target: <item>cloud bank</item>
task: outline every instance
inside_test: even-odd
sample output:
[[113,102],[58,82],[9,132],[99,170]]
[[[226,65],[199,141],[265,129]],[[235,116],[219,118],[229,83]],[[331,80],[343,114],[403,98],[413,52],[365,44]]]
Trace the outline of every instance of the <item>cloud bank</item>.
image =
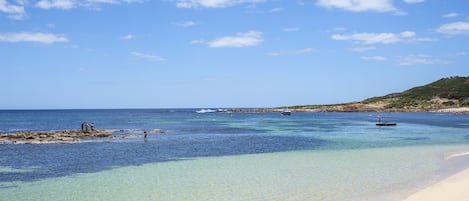
[[394,12],[398,10],[392,3],[392,0],[317,0],[316,5],[327,8],[331,9],[333,8],[337,9],[341,9],[354,12],[372,11],[379,12]]
[[24,9],[23,5],[14,5],[9,3],[5,0],[0,0],[0,12],[2,12],[7,13],[9,18],[17,20],[19,20],[23,19],[26,15],[25,9]]
[[177,8],[197,8],[201,7],[206,8],[221,8],[233,6],[241,4],[253,4],[265,2],[267,0],[178,0],[176,4]]
[[417,38],[415,32],[407,31],[399,33],[366,33],[344,34],[335,34],[330,37],[334,40],[347,41],[354,41],[361,44],[365,45],[378,44],[391,44],[403,42],[425,42],[434,41],[433,39],[427,38]]
[[0,42],[9,42],[13,43],[22,42],[35,42],[39,43],[50,44],[60,42],[67,42],[68,40],[65,36],[46,33],[38,33],[24,32],[21,32],[17,33],[0,33]]

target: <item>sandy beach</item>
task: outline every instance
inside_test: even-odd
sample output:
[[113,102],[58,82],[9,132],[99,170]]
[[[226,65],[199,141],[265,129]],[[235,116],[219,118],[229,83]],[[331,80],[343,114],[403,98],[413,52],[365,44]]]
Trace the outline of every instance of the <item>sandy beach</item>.
[[[465,201],[469,200],[469,167],[437,183],[431,185],[413,194],[405,199],[404,201]],[[469,154],[469,152],[465,152],[464,153],[454,154],[446,158],[448,159]]]

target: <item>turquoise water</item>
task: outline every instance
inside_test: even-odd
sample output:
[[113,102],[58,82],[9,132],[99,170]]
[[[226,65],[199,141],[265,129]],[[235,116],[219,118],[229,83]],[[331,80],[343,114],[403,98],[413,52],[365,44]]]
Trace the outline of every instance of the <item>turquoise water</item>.
[[[57,130],[78,128],[82,121],[94,122],[98,128],[125,129],[126,133],[138,135],[137,139],[94,141],[63,145],[0,145],[0,200],[399,200],[419,188],[467,165],[464,157],[444,160],[448,153],[469,151],[469,115],[458,115],[439,113],[295,113],[288,118],[276,113],[258,113],[250,114],[232,113],[198,114],[191,110],[60,110],[56,111],[0,111],[0,130],[7,132],[22,130]],[[376,127],[374,123],[378,114],[399,124],[395,127]],[[167,130],[167,134],[150,133],[149,140],[145,143],[141,136],[144,130],[150,130],[156,128]]]

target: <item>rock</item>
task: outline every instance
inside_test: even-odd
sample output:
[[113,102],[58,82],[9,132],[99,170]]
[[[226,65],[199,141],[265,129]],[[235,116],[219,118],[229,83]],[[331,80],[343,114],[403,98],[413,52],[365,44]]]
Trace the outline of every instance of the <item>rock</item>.
[[73,141],[76,139],[69,137],[61,137],[63,138],[59,138],[59,140],[64,141]]
[[112,137],[112,135],[111,134],[103,133],[97,133],[99,134],[95,134],[94,137],[104,137],[102,138],[107,137]]
[[26,137],[24,138],[26,139],[35,139],[35,137],[31,135]]
[[28,144],[44,144],[40,141],[30,141],[28,142],[26,143]]
[[[9,133],[0,135],[0,144],[47,144],[62,143],[60,144],[67,143],[76,143],[82,138],[96,137],[97,138],[113,138],[113,133],[117,130],[97,130],[88,132],[84,132],[80,130],[69,130],[71,131],[65,130],[67,131],[57,131],[51,132],[37,131],[27,132]],[[163,131],[159,130],[157,131],[161,133]]]

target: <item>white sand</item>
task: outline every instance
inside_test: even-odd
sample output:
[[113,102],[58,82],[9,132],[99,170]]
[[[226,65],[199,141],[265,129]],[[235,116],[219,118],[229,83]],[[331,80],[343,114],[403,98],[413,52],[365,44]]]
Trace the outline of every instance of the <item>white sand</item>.
[[432,185],[408,197],[405,201],[469,201],[469,169],[466,169],[438,183]]

